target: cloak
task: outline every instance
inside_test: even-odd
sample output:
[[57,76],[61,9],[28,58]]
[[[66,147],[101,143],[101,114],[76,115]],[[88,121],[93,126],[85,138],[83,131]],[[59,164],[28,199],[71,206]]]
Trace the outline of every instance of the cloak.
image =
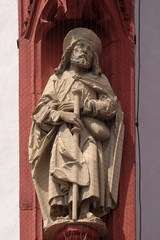
[[[104,75],[96,76],[92,73],[88,73],[82,76],[78,76],[66,71],[60,75],[52,75],[49,80],[41,97],[32,115],[33,122],[30,134],[29,143],[29,161],[32,166],[32,176],[40,206],[42,214],[45,229],[52,225],[54,220],[51,216],[51,208],[56,215],[56,206],[63,206],[67,208],[72,200],[72,191],[71,186],[74,181],[79,185],[79,204],[87,198],[91,198],[93,202],[92,207],[94,214],[101,217],[107,213],[116,206],[117,202],[123,143],[124,134],[123,115],[120,104],[111,87],[108,80]],[[83,93],[82,100],[81,119],[84,124],[80,136],[80,142],[79,146],[75,146],[70,124],[65,123],[60,119],[61,103],[72,102],[74,97],[72,91],[77,84],[81,88]],[[86,116],[96,122],[99,121],[109,129],[109,138],[103,141],[96,138],[86,126],[83,120]],[[76,148],[76,155],[74,150]],[[67,109],[62,110],[67,111]]]

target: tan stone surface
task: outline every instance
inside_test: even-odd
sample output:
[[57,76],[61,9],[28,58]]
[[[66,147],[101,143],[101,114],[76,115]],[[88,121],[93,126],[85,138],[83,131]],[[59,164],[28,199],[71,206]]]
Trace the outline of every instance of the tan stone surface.
[[[117,202],[119,179],[124,134],[123,115],[120,104],[111,87],[107,78],[101,72],[98,62],[98,56],[101,45],[99,38],[89,30],[87,36],[87,29],[80,29],[72,30],[65,39],[64,44],[64,52],[61,63],[50,78],[42,95],[32,115],[33,121],[29,142],[29,158],[32,165],[32,175],[41,209],[44,222],[45,230],[60,218],[62,222],[69,218],[73,220],[73,202],[76,202],[77,213],[76,214],[78,219],[91,219],[103,216],[116,206]],[[81,92],[76,102],[75,89]],[[77,191],[77,195],[73,193],[73,185]],[[96,40],[91,42],[91,37]]]

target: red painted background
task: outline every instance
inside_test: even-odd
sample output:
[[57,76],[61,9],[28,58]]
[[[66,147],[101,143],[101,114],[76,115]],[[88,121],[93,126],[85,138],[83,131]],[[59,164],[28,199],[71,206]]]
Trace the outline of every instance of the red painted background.
[[113,1],[109,0],[67,0],[19,0],[19,101],[20,123],[20,240],[43,240],[42,222],[41,215],[31,177],[31,168],[28,162],[28,141],[31,124],[31,115],[37,102],[41,95],[49,77],[53,74],[53,70],[59,64],[62,51],[62,42],[65,35],[72,28],[81,26],[90,28],[102,39],[103,51],[100,57],[100,65],[104,74],[107,76],[116,94],[121,102],[125,117],[124,121],[125,125],[125,135],[123,155],[120,182],[119,199],[117,208],[104,218],[108,228],[108,235],[106,240],[135,240],[135,130],[134,125],[135,121],[134,80],[134,0],[117,0]]

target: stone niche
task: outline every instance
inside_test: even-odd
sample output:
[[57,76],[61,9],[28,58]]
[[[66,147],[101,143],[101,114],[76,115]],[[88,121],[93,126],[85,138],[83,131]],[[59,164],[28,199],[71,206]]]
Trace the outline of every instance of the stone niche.
[[20,135],[20,226],[21,240],[39,239],[44,239],[43,233],[41,213],[33,185],[28,162],[28,138],[31,125],[31,121],[30,117],[38,101],[49,78],[53,73],[54,68],[58,66],[62,53],[62,44],[64,37],[68,31],[76,27],[86,27],[94,31],[98,35],[102,42],[102,53],[100,57],[100,64],[102,71],[108,78],[114,91],[121,103],[124,114],[125,133],[123,153],[120,181],[118,205],[115,210],[104,217],[103,220],[107,226],[109,239],[124,239],[128,240],[135,239],[135,147],[134,124],[135,115],[134,112],[134,1],[124,0],[109,1],[105,0],[100,1],[94,0],[90,1],[86,0],[80,1],[66,0],[44,0],[38,1],[34,0],[30,1],[19,0],[19,39],[18,43],[19,47],[20,67]]

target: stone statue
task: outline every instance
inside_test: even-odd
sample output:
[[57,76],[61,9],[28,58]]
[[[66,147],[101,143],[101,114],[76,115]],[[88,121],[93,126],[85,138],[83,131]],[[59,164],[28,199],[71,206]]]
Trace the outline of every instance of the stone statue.
[[60,64],[55,70],[55,74],[51,76],[37,105],[32,115],[33,123],[30,135],[29,144],[29,159],[32,166],[32,175],[41,210],[45,229],[58,222],[73,221],[90,221],[96,222],[103,216],[116,206],[117,200],[123,141],[124,132],[123,115],[120,104],[111,87],[107,78],[102,73],[98,61],[98,57],[102,49],[101,41],[94,32],[86,28],[75,28],[66,35],[63,45],[63,55]]

